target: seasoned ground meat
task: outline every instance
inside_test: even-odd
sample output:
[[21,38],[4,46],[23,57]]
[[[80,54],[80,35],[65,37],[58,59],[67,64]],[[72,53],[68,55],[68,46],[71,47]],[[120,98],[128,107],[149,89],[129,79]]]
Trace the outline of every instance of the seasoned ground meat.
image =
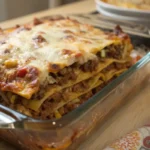
[[79,101],[83,103],[84,102],[89,99],[89,98],[93,96],[93,91],[89,91],[88,93],[84,94],[78,98],[81,100]]
[[122,45],[111,45],[107,47],[104,50],[106,55],[104,59],[104,57],[101,57],[101,52],[99,52],[97,53],[98,59],[90,60],[84,64],[82,65],[75,63],[70,66],[71,67],[66,67],[62,69],[56,73],[51,73],[50,71],[49,75],[53,77],[56,81],[58,85],[62,85],[67,83],[69,79],[70,80],[76,80],[77,78],[77,74],[75,72],[76,69],[80,69],[84,72],[91,72],[96,71],[97,67],[99,63],[103,63],[105,60],[105,58],[111,58],[120,59],[122,58],[122,56],[123,49]]
[[62,98],[62,93],[61,92],[57,92],[53,94],[51,99],[57,102],[59,102]]
[[73,92],[83,92],[84,90],[89,88],[89,85],[86,84],[86,81],[82,81],[82,82],[75,84],[72,89]]
[[109,51],[107,51],[107,57],[111,58],[120,59],[121,59],[123,51],[122,47],[120,46],[122,45],[118,45],[114,46],[116,45],[112,45],[109,47]]
[[[75,109],[85,102],[86,101],[91,97],[98,92],[109,83],[116,78],[115,75],[112,79],[104,83],[88,92],[89,93],[84,94],[77,98],[77,101],[73,101],[69,102],[65,105],[57,110],[57,112],[54,112],[54,109],[58,107],[58,104],[60,104],[60,102],[64,101],[64,102],[69,100],[69,98],[68,96],[70,92],[84,92],[84,90],[89,88],[89,85],[87,84],[89,79],[86,80],[78,83],[70,87],[68,87],[64,89],[61,91],[55,93],[45,101],[37,112],[33,110],[26,108],[25,104],[20,100],[22,99],[19,95],[15,100],[15,101],[7,103],[4,100],[0,99],[1,104],[5,105],[11,108],[34,118],[41,119],[51,119],[56,117],[57,118],[56,116],[62,116]],[[114,68],[119,69],[127,68],[131,65],[130,64],[129,62],[121,64],[119,63],[114,63],[110,65],[106,68],[101,71],[104,73],[105,73]],[[62,73],[61,71],[61,75],[63,76],[65,71]],[[68,70],[72,71],[69,69],[68,69]],[[7,96],[7,93],[6,94]],[[9,97],[9,94],[8,95]],[[9,98],[10,100],[10,97]]]
[[[97,56],[100,58],[98,59],[106,58],[110,58],[121,59],[122,57],[124,47],[121,46],[123,45],[111,45],[107,47],[103,50],[101,52],[97,53]],[[102,52],[103,51],[104,55],[103,57]]]
[[97,67],[99,63],[99,61],[97,60],[89,60],[88,62],[82,65],[80,66],[82,67],[80,67],[82,71],[87,72],[91,72],[96,71]]

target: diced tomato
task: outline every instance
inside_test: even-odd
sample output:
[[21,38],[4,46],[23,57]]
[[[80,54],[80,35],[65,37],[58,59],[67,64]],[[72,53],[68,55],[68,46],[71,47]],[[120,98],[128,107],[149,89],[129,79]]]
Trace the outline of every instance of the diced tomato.
[[137,57],[132,57],[132,64],[136,64],[136,62],[140,60],[142,57],[139,55],[135,56]]
[[23,78],[27,73],[27,69],[26,68],[22,68],[18,70],[17,75],[19,77]]
[[63,49],[63,51],[62,51],[64,55],[70,55],[74,52],[68,49]]
[[137,54],[136,60],[139,61],[142,57],[138,55]]
[[81,57],[82,55],[82,53],[78,53],[74,56],[77,58]]

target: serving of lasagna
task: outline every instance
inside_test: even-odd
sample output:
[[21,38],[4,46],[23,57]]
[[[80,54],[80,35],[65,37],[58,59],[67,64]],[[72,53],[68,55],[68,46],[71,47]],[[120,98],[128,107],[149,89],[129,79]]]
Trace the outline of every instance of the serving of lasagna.
[[119,26],[112,32],[104,32],[90,25],[84,24],[69,18],[60,17],[60,18],[35,19],[30,23],[12,28],[7,30],[0,30],[0,92],[1,98],[0,103],[11,108],[29,116],[40,119],[46,119],[59,118],[76,108],[86,101],[119,75],[128,69],[131,65],[131,61],[130,54],[132,50],[132,45],[129,36],[123,32]]

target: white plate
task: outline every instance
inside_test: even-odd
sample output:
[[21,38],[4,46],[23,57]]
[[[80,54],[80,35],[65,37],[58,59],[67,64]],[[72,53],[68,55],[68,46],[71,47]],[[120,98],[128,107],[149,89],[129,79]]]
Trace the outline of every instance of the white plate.
[[123,20],[136,22],[150,27],[150,11],[139,10],[133,9],[123,8],[119,7],[109,4],[106,3],[100,0],[96,0],[96,6],[98,11],[102,14],[106,16],[112,17],[116,19],[120,19]]

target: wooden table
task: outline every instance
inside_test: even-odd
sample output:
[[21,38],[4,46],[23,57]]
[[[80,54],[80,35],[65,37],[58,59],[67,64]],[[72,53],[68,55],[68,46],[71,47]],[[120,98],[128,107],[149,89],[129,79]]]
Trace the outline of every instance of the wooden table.
[[[100,130],[101,130],[99,137],[95,140],[91,140],[92,146],[91,146],[85,149],[88,150],[96,150],[104,148],[106,145],[130,131],[150,121],[150,100],[148,99],[139,97],[139,98],[132,100],[116,113],[102,126]],[[61,14],[72,13],[70,14],[77,13],[85,13],[94,11],[96,9],[95,6],[94,0],[85,0],[87,1],[78,2],[53,9],[40,12],[26,16],[19,18],[0,23],[0,27],[5,28],[10,27],[16,24],[21,24],[29,21],[33,19],[33,17],[39,17],[46,16],[54,14]],[[0,147],[1,150],[13,150],[12,146],[8,146],[8,144],[5,144],[1,142]],[[146,92],[150,98],[150,94],[148,90],[147,92]],[[83,150],[83,148],[80,149]],[[6,148],[1,148],[4,147]]]

